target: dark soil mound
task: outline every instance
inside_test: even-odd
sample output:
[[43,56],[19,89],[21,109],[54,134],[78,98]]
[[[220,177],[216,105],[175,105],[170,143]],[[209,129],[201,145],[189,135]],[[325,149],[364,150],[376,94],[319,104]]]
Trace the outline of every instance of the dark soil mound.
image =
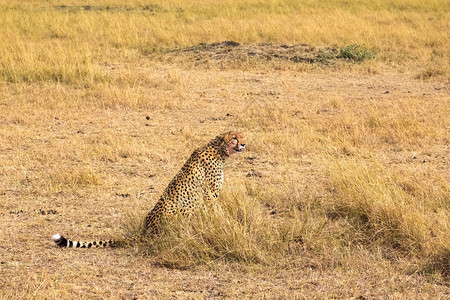
[[242,44],[232,41],[225,41],[218,43],[206,44],[202,43],[192,47],[174,50],[168,53],[180,55],[186,54],[191,57],[195,61],[207,61],[214,60],[221,61],[225,60],[234,61],[242,61],[251,59],[262,60],[281,60],[290,61],[296,63],[310,63],[331,64],[339,60],[339,50],[334,48],[318,47],[305,44],[290,45],[264,44]]

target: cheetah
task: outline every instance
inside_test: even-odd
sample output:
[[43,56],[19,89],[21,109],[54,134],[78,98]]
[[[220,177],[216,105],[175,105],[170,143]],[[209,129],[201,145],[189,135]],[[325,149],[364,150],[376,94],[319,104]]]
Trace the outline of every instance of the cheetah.
[[[154,207],[148,214],[144,221],[144,233],[154,235],[159,233],[162,220],[175,215],[179,215],[184,216],[192,213],[201,207],[210,205],[217,200],[223,184],[224,177],[223,170],[223,166],[227,158],[232,155],[243,151],[245,147],[245,143],[242,133],[232,131],[217,136],[206,145],[195,150],[180,170],[170,182]],[[55,243],[61,247],[87,248],[96,247],[115,247],[121,243],[113,240],[83,242],[70,240],[59,234],[55,234],[52,238]]]

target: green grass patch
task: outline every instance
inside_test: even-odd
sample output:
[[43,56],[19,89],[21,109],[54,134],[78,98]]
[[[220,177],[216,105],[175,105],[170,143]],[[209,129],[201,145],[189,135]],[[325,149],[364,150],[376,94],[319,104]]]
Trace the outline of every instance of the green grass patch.
[[367,47],[355,44],[350,45],[339,48],[339,52],[336,56],[336,58],[340,58],[352,61],[352,62],[359,63],[365,60],[367,60],[374,59],[377,52],[375,49],[368,49]]

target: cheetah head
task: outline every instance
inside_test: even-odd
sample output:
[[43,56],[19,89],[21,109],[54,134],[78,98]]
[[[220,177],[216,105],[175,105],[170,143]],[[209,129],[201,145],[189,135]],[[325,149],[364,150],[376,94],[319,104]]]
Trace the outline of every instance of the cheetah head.
[[237,132],[229,132],[224,135],[223,143],[224,141],[224,149],[227,154],[229,156],[236,153],[241,153],[245,147],[245,142],[243,137],[241,133]]

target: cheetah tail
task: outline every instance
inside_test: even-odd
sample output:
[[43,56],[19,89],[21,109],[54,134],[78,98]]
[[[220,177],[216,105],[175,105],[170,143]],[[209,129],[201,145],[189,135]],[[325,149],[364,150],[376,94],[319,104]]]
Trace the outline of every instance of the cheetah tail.
[[73,241],[66,238],[59,234],[56,234],[52,236],[53,241],[60,247],[64,247],[71,248],[69,247],[78,248],[90,248],[95,247],[93,248],[104,247],[116,247],[120,244],[117,241],[113,240],[109,240],[103,241],[99,240],[95,241]]

